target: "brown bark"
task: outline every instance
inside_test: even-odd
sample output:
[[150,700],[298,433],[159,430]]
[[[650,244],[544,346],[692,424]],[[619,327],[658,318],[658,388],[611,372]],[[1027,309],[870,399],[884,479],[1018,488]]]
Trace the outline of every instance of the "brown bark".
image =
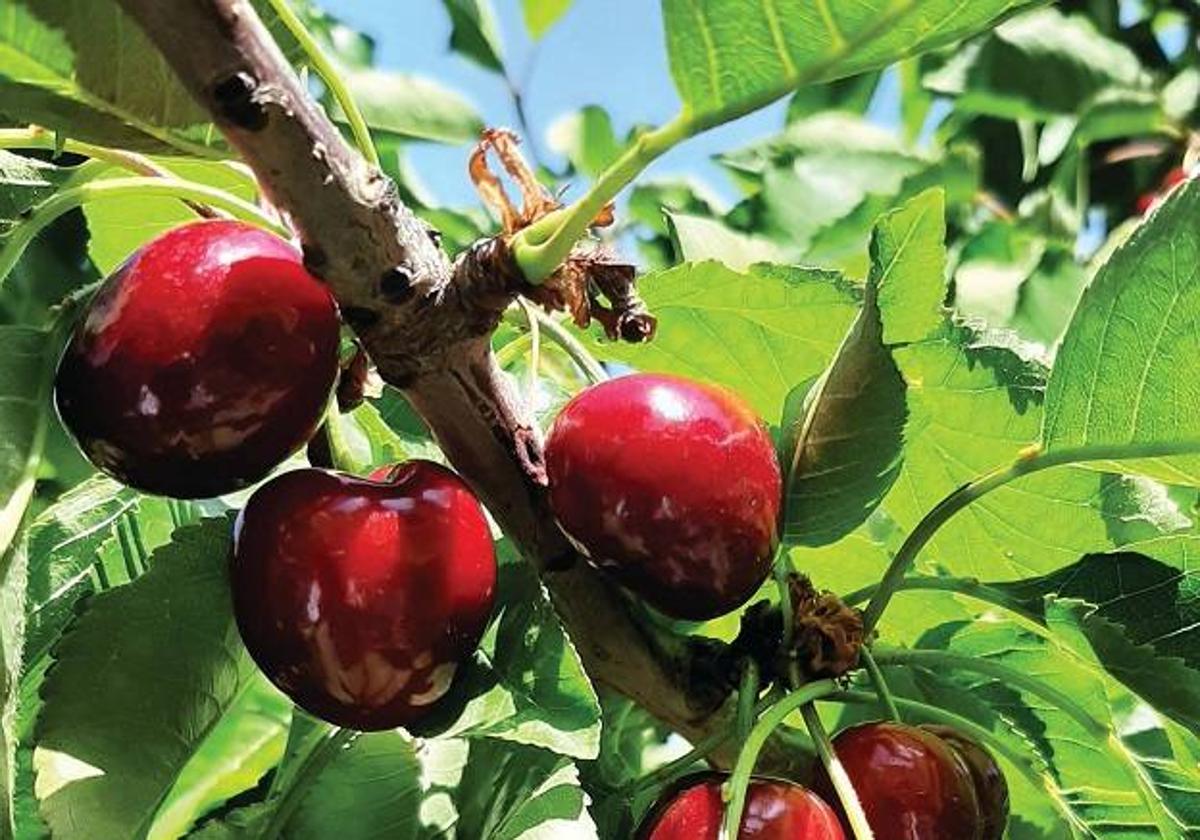
[[143,29],[258,178],[268,197],[289,219],[301,238],[307,266],[330,286],[349,325],[355,330],[386,381],[405,392],[457,469],[472,484],[496,519],[539,572],[593,679],[627,695],[686,737],[699,738],[728,725],[729,713],[725,687],[698,680],[703,658],[679,638],[649,631],[632,616],[626,598],[578,558],[557,528],[546,504],[540,433],[532,416],[497,365],[489,340],[502,312],[524,285],[501,243],[483,244],[452,266],[438,245],[437,236],[400,201],[395,185],[354,151],[307,93],[247,0],[118,0]]

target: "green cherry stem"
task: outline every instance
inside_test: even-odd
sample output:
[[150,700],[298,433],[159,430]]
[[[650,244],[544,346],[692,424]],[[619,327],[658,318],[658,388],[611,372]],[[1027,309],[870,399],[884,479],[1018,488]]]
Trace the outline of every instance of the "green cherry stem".
[[782,638],[781,649],[787,652],[791,651],[794,635],[795,613],[791,600],[790,578],[795,571],[795,567],[784,543],[781,542],[776,552],[772,568],[775,582],[778,592],[782,622]]
[[321,79],[345,115],[356,143],[364,157],[374,166],[378,166],[380,161],[364,117],[336,66],[326,54],[287,0],[267,0],[270,6],[290,33],[299,43],[312,67]]
[[1187,455],[1200,453],[1200,439],[1163,442],[1095,445],[1046,451],[1034,446],[1012,464],[998,469],[957,489],[942,500],[915,526],[897,552],[864,613],[865,630],[868,637],[875,628],[895,593],[903,587],[907,576],[919,555],[941,527],[956,515],[987,494],[1017,479],[1052,467],[1093,462]]
[[[1029,756],[1014,748],[1005,740],[986,728],[966,718],[935,706],[903,698],[896,698],[895,702],[915,719],[928,721],[948,726],[967,735],[973,739],[984,744],[1003,756],[1014,766],[1037,788],[1043,788],[1047,782],[1045,775],[1037,768]],[[877,704],[877,699],[871,691],[846,690],[827,696],[826,701],[871,705]]]
[[[0,149],[41,149],[55,152],[56,156],[63,152],[81,155],[91,159],[119,167],[137,175],[169,178],[178,177],[169,168],[147,156],[126,150],[107,147],[67,138],[63,139],[54,132],[39,126],[30,126],[26,128],[0,129]],[[230,168],[230,172],[236,172],[247,185],[257,191],[258,187],[253,177],[237,169]],[[211,213],[211,207],[192,203],[194,208],[203,214]]]
[[206,204],[226,211],[236,218],[253,223],[284,237],[291,235],[286,229],[263,214],[257,207],[218,188],[173,178],[146,176],[91,181],[59,192],[32,208],[9,232],[0,251],[0,283],[4,280],[16,264],[25,250],[41,230],[63,214],[88,202],[129,196],[146,197],[171,197]]
[[757,702],[760,689],[760,676],[758,667],[753,659],[747,658],[744,664],[743,674],[738,690],[737,702],[736,733],[739,741],[744,742],[754,724]]
[[[563,350],[581,370],[591,385],[607,380],[609,376],[600,363],[574,335],[561,323],[535,306],[530,306],[526,312],[535,319],[541,332]],[[519,326],[528,326],[523,314],[520,322],[515,322]],[[511,322],[511,318],[505,318]],[[506,349],[507,345],[500,352]]]
[[902,718],[894,697],[889,689],[885,678],[870,649],[865,646],[861,649],[860,655],[876,693],[878,701],[882,704],[891,720],[901,722]]
[[963,671],[991,677],[1010,687],[1014,687],[1038,697],[1064,712],[1090,733],[1099,738],[1107,738],[1110,733],[1110,728],[1097,719],[1071,696],[1021,670],[991,659],[938,650],[883,649],[876,647],[875,652],[876,662],[886,664],[925,668],[936,672]]
[[854,837],[858,840],[874,840],[874,833],[868,822],[865,812],[850,779],[835,750],[814,703],[808,703],[801,708],[801,713],[817,751],[818,755],[840,801],[851,827]]
[[759,756],[764,746],[772,734],[788,716],[807,704],[837,691],[839,686],[832,680],[821,680],[807,685],[785,696],[763,713],[746,738],[738,757],[732,774],[726,785],[728,804],[726,811],[720,840],[735,840],[738,835],[746,800],[748,786]]
[[[666,785],[682,772],[708,757],[712,753],[721,747],[735,735],[732,729],[720,729],[696,744],[690,751],[629,784],[626,788],[631,798],[636,791]],[[771,692],[754,706],[753,717],[770,708],[774,700]]]
[[524,299],[518,299],[518,303],[524,313],[529,331],[530,341],[529,353],[530,357],[528,376],[528,393],[527,400],[530,406],[536,407],[541,360],[541,327],[533,305]]

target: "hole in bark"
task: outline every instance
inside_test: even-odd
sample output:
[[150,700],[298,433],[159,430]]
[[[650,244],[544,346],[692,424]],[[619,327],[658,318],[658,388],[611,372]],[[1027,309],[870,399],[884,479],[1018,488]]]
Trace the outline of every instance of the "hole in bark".
[[415,292],[412,274],[404,266],[395,266],[383,272],[380,281],[380,292],[390,302],[399,304],[410,300]]
[[212,97],[222,118],[237,127],[249,131],[260,131],[268,125],[268,115],[262,105],[253,98],[258,85],[257,80],[247,72],[240,71],[216,83],[212,89]]
[[379,313],[373,310],[361,307],[349,306],[342,309],[343,320],[356,332],[368,330],[379,322],[381,317]]
[[318,246],[305,244],[302,249],[303,259],[303,264],[308,271],[315,276],[322,277],[322,272],[329,262],[326,253]]

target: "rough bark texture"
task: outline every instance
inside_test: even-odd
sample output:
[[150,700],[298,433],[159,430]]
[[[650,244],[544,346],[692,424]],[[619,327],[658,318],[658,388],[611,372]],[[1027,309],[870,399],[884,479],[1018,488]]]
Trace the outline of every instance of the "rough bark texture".
[[498,367],[490,347],[490,333],[523,284],[500,243],[483,244],[452,266],[438,244],[438,237],[400,201],[395,186],[351,148],[306,92],[247,0],[120,0],[121,5],[145,30],[183,82],[254,171],[272,202],[289,218],[301,238],[307,266],[331,286],[348,324],[355,330],[387,382],[401,389],[426,421],[453,464],[475,488],[500,524],[538,569],[593,678],[632,698],[682,734],[695,739],[727,726],[729,711],[722,685],[705,684],[704,655],[677,638],[657,636],[632,617],[626,599],[577,557],[554,523],[545,500],[540,431]]

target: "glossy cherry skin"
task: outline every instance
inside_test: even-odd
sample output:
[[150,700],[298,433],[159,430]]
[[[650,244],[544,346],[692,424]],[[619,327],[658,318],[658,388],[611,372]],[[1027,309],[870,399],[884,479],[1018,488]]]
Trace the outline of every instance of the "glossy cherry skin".
[[[869,723],[846,729],[834,738],[833,745],[854,786],[877,840],[980,840],[982,819],[970,773],[956,753],[941,739],[919,728],[891,723]],[[814,775],[813,789],[842,811],[831,782],[819,765]]]
[[548,435],[546,454],[551,506],[563,530],[587,557],[665,615],[698,621],[718,616],[743,604],[765,580],[776,541],[782,481],[771,438],[751,408],[734,394],[718,387],[667,375],[635,374],[606,381],[579,393],[561,412]]
[[186,498],[212,497],[257,482],[314,434],[338,373],[339,325],[336,307],[327,289],[304,269],[299,252],[283,239],[239,221],[202,221],[173,229],[145,245],[105,282],[87,309],[59,364],[55,395],[60,415],[90,460],[103,471],[144,492]]
[[953,728],[939,725],[923,725],[923,729],[938,736],[957,753],[967,767],[973,782],[982,817],[982,828],[980,840],[1001,840],[1007,825],[1010,804],[1007,781],[994,757],[980,744]]
[[[737,840],[846,840],[838,818],[828,804],[814,793],[798,785],[782,781],[755,779],[750,784]],[[725,812],[720,788],[727,777],[717,773],[701,773],[683,779],[662,796],[640,826],[636,840],[717,840]]]
[[473,653],[486,626],[493,602],[497,566],[489,525],[476,498],[459,476],[431,462],[410,461],[396,467],[383,482],[312,469],[287,472],[258,487],[237,520],[230,571],[236,621],[249,652],[271,681],[307,711],[337,725],[363,730],[389,729],[419,721],[450,688],[459,664]]

